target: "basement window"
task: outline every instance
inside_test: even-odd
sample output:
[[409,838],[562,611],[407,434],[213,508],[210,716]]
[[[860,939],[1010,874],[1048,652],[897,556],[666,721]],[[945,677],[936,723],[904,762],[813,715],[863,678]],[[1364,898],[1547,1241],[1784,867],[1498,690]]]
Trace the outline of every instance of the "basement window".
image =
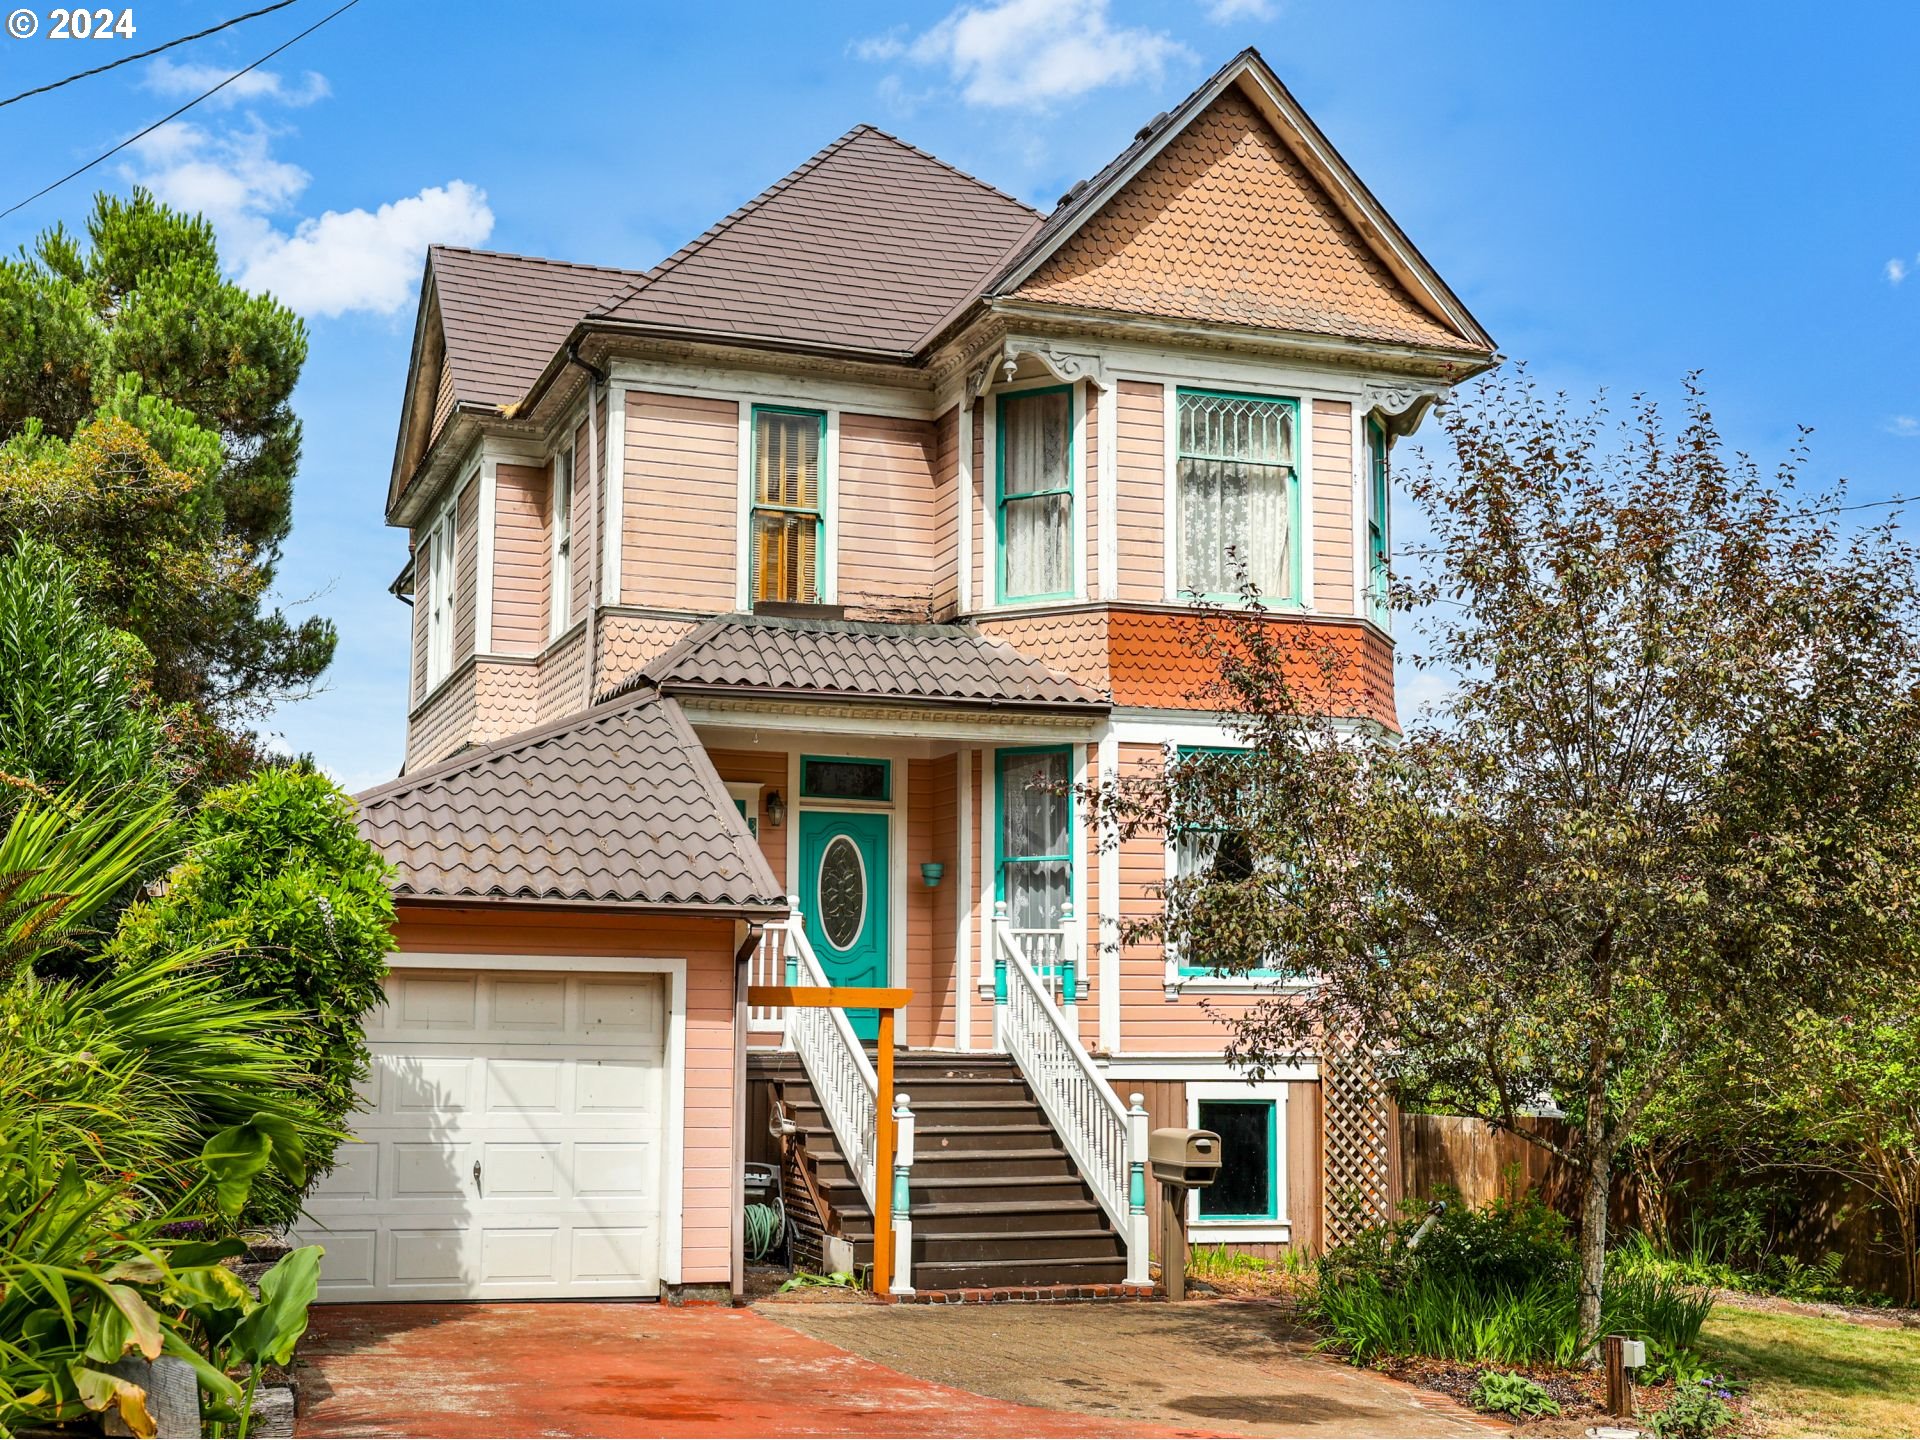
[[1286,1209],[1284,1083],[1249,1084],[1238,1081],[1190,1081],[1187,1088],[1188,1124],[1217,1133],[1221,1138],[1221,1169],[1213,1185],[1189,1193],[1189,1224],[1195,1232],[1226,1240],[1284,1242],[1291,1238]]

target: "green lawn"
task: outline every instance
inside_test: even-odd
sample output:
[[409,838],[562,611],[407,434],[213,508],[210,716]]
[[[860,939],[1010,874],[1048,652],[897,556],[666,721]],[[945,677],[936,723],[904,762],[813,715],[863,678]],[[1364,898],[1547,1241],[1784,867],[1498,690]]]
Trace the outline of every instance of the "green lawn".
[[1754,1419],[1774,1435],[1867,1436],[1920,1436],[1920,1330],[1883,1328],[1809,1316],[1739,1309],[1723,1303],[1715,1309],[1702,1332],[1702,1348],[1726,1368],[1751,1382],[1750,1397]]

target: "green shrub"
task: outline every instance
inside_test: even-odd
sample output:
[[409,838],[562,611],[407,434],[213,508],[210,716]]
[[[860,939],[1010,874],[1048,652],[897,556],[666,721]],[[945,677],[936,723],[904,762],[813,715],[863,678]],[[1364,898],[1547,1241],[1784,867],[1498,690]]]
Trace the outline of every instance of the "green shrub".
[[1646,1418],[1653,1434],[1665,1440],[1696,1440],[1715,1435],[1732,1424],[1737,1417],[1728,1402],[1729,1392],[1708,1381],[1677,1385],[1668,1405]]
[[[219,948],[221,970],[235,990],[292,1015],[280,1032],[303,1066],[308,1095],[323,1125],[343,1131],[356,1104],[355,1083],[368,1073],[361,1018],[381,1002],[394,914],[386,866],[356,830],[351,800],[321,774],[300,767],[269,770],[209,795],[191,822],[187,857],[171,872],[164,894],[128,909],[110,951],[116,963],[129,966],[154,953],[195,946]],[[255,1217],[271,1223],[290,1219],[298,1197],[265,1192]],[[323,1174],[330,1163],[331,1145],[314,1147],[312,1173]]]
[[1544,1387],[1528,1378],[1512,1372],[1487,1371],[1480,1374],[1468,1396],[1469,1402],[1473,1407],[1484,1412],[1503,1413],[1521,1420],[1561,1414],[1561,1408]]
[[1663,1246],[1642,1231],[1629,1234],[1609,1256],[1609,1267],[1637,1272],[1662,1274],[1687,1284],[1781,1296],[1796,1300],[1863,1306],[1885,1306],[1894,1303],[1890,1296],[1849,1285],[1839,1277],[1845,1259],[1839,1252],[1829,1252],[1813,1264],[1770,1249],[1744,1252],[1715,1228],[1696,1224],[1679,1243]]
[[[1576,1276],[1563,1226],[1543,1218],[1544,1206],[1530,1200],[1497,1202],[1479,1212],[1449,1209],[1412,1249],[1413,1220],[1376,1228],[1325,1256],[1310,1310],[1329,1333],[1329,1342],[1363,1364],[1391,1355],[1424,1355],[1466,1363],[1575,1365],[1596,1338],[1579,1333]],[[1659,1275],[1630,1273],[1609,1277],[1603,1292],[1601,1332],[1639,1336],[1670,1352],[1693,1346],[1712,1305],[1710,1295]]]

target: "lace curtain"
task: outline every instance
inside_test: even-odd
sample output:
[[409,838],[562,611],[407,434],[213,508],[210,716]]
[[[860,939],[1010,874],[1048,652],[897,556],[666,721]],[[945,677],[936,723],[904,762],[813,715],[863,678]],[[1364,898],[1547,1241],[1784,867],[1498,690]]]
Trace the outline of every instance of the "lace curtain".
[[1267,600],[1293,600],[1296,537],[1293,522],[1295,470],[1295,410],[1289,402],[1182,393],[1179,398],[1179,585],[1181,594],[1226,595],[1238,592],[1242,567]]
[[1006,397],[1000,413],[1003,452],[1002,509],[1004,560],[1002,591],[1005,598],[1062,594],[1073,589],[1071,558],[1070,396],[1066,391]]

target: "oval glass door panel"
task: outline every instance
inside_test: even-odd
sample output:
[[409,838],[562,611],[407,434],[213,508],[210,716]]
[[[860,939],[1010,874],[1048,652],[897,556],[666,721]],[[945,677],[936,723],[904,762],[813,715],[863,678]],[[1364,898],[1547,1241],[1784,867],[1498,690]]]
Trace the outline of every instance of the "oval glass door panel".
[[829,944],[840,950],[849,949],[857,941],[864,926],[867,908],[867,878],[861,850],[848,836],[840,835],[830,841],[821,856],[818,878],[818,903],[822,931]]

